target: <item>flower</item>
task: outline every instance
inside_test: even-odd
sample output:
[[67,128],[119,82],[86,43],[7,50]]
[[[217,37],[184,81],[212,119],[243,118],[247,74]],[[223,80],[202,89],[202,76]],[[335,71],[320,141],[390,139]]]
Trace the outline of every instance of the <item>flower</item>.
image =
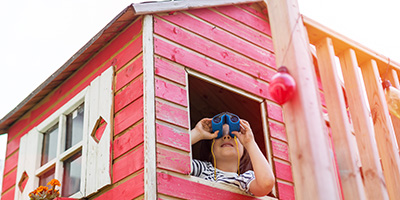
[[56,179],[52,179],[47,185],[51,185],[51,189],[49,189],[49,187],[44,186],[40,186],[29,194],[30,199],[33,200],[52,200],[57,197],[60,196],[59,190],[56,190],[55,187],[58,186],[60,187],[61,186],[60,182]]
[[60,182],[56,179],[52,179],[51,181],[47,183],[47,185],[56,186],[61,186]]

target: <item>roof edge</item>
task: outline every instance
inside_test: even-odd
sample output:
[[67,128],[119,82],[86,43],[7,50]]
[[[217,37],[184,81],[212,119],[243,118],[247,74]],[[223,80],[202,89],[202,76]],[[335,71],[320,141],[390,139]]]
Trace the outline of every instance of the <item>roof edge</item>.
[[155,1],[136,3],[132,4],[136,15],[141,15],[157,13],[162,12],[176,11],[194,9],[210,7],[222,6],[242,4],[251,3],[263,2],[263,0],[174,0],[170,1]]

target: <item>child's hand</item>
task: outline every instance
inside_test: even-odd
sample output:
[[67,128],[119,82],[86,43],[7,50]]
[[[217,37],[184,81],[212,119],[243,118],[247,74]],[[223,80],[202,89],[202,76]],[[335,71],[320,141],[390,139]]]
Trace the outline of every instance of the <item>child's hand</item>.
[[212,123],[211,118],[203,118],[203,119],[199,121],[196,125],[194,129],[192,129],[191,134],[192,141],[190,142],[193,144],[197,143],[198,141],[206,139],[206,140],[213,139],[217,137],[219,131],[214,131],[216,132],[212,133]]
[[236,136],[243,145],[246,148],[248,144],[255,141],[254,138],[254,136],[249,123],[245,120],[241,119],[240,122],[240,132],[236,131],[233,131],[232,134],[236,135]]

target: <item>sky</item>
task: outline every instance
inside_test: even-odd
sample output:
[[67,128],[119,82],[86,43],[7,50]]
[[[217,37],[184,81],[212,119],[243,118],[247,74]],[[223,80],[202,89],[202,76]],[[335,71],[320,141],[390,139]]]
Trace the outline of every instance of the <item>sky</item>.
[[[132,3],[140,0],[121,0],[117,1],[105,0],[38,0],[32,1],[21,0],[17,1],[0,1],[0,120],[60,67],[110,21],[125,8]],[[301,13],[334,30],[395,61],[400,62],[400,26],[396,23],[400,17],[398,10],[400,6],[400,0],[382,0],[378,1],[366,0],[298,0]],[[0,140],[0,160],[4,156],[6,135],[1,135]]]

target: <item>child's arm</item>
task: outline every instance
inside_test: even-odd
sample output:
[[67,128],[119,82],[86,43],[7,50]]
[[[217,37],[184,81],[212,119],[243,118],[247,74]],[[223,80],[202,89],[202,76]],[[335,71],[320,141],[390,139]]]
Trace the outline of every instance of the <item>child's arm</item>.
[[274,185],[275,179],[273,172],[271,167],[259,148],[254,139],[254,136],[250,127],[250,124],[246,121],[241,119],[240,122],[241,128],[240,132],[231,132],[236,135],[240,141],[249,153],[255,175],[255,179],[251,182],[249,187],[249,191],[256,196],[264,196],[268,194],[272,189]]
[[206,139],[213,139],[217,137],[218,133],[218,131],[217,131],[214,133],[212,133],[212,125],[211,118],[203,118],[203,119],[199,121],[196,125],[194,129],[192,129],[190,133],[191,135],[191,145],[195,144],[196,143],[201,140]]

